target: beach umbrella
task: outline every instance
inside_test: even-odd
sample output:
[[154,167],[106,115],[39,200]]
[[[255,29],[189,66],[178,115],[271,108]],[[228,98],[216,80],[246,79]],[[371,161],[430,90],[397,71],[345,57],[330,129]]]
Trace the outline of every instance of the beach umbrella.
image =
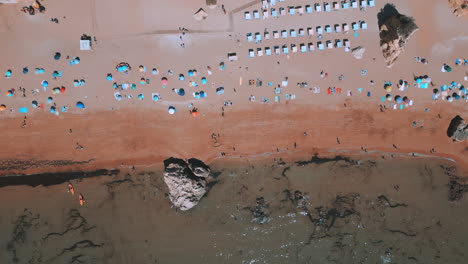
[[6,78],[10,78],[12,74],[12,72],[10,69],[6,71],[5,76]]
[[53,113],[51,114],[55,113],[56,109],[54,106],[51,106],[49,110],[49,113]]
[[32,106],[33,108],[37,108],[38,107],[38,103],[35,99],[33,102],[32,100]]
[[192,111],[191,112],[194,117],[196,117],[198,116],[198,111],[197,110],[194,110]]
[[79,57],[75,57],[74,59],[74,63],[77,64],[81,63],[80,62],[80,58]]
[[6,105],[2,104],[1,106],[0,104],[0,111],[5,111],[6,109]]
[[80,82],[78,80],[74,80],[74,86],[76,87],[80,85]]
[[180,96],[184,96],[185,95],[185,91],[182,87],[181,89],[179,89],[178,93]]
[[48,87],[49,84],[48,81],[44,80],[41,82],[41,85],[44,87]]
[[168,79],[165,77],[164,76],[161,80],[161,82],[163,86],[167,86],[168,82]]
[[59,75],[57,71],[54,71],[52,74],[53,79],[54,78],[57,78]]
[[54,94],[59,94],[60,92],[60,88],[56,87],[55,88],[54,87],[52,91],[53,93]]
[[220,70],[221,70],[225,69],[225,65],[224,62],[221,62],[219,65]]
[[392,91],[392,86],[389,85],[385,87],[386,92],[389,93]]
[[132,83],[134,84],[131,84],[131,89],[134,90],[137,88],[136,84]]
[[445,64],[444,63],[444,67],[445,71],[450,72],[452,71],[452,69],[449,65]]
[[146,68],[142,65],[139,66],[139,71],[142,72],[146,72]]
[[139,94],[138,97],[139,100],[143,100],[144,99],[144,95],[143,94]]
[[159,73],[157,69],[155,68],[152,69],[152,74],[155,75]]
[[53,102],[53,98],[52,97],[48,97],[47,102],[48,104],[49,102],[49,104]]
[[113,81],[113,77],[111,73],[108,73],[106,79],[108,81]]
[[453,97],[451,96],[447,96],[447,101],[449,102],[453,102]]
[[62,86],[60,89],[60,93],[65,93],[66,89],[66,87]]
[[59,60],[61,57],[61,53],[60,52],[56,52],[54,56],[55,61],[56,60]]
[[8,90],[6,94],[8,96],[6,97],[11,97],[13,94],[14,93],[10,90]]
[[201,78],[201,83],[204,84],[208,83],[207,82],[207,79],[204,77]]
[[185,79],[184,75],[182,74],[179,75],[179,80],[182,81],[186,80]]
[[395,98],[395,102],[399,104],[403,103],[403,100],[401,96],[396,96]]
[[159,100],[159,96],[157,95],[153,95],[152,99],[154,100],[152,101],[156,101],[155,102]]
[[205,98],[207,95],[204,91],[200,91],[200,96],[201,98]]
[[391,94],[387,94],[386,97],[387,100],[390,101],[394,98],[393,97]]
[[194,75],[192,70],[188,70],[188,76],[192,77]]
[[421,78],[417,78],[416,81],[418,84],[422,83],[422,79]]
[[403,96],[403,100],[405,103],[409,103],[410,99],[406,96],[404,98]]
[[460,97],[457,93],[453,93],[452,96],[454,98],[457,100],[461,98]]
[[83,102],[79,101],[76,103],[76,107],[81,109],[85,109],[85,106]]
[[24,67],[23,70],[23,74],[27,74],[29,71],[28,67]]
[[140,80],[140,84],[146,84],[146,80],[143,76]]
[[172,115],[173,114],[176,112],[176,108],[172,106],[169,106],[168,109],[168,113]]

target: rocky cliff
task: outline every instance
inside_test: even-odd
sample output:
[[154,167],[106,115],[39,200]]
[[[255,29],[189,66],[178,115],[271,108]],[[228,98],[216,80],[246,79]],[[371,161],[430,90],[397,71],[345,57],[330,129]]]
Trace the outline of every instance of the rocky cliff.
[[164,176],[164,180],[169,190],[169,199],[175,207],[183,211],[188,210],[197,205],[201,198],[205,195],[209,188],[209,181],[211,176],[211,172],[209,167],[199,160],[195,159],[183,160],[172,157],[164,161],[165,169]]
[[461,117],[457,115],[455,118],[453,118],[447,130],[447,136],[453,139],[453,141],[463,141],[467,139],[468,139],[468,123],[465,122]]
[[454,11],[453,13],[458,17],[461,16],[468,16],[468,0],[448,0],[449,4],[453,7]]

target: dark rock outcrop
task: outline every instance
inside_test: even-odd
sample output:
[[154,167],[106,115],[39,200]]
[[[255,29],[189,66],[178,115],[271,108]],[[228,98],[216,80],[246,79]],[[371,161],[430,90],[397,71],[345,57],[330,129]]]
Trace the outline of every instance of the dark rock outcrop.
[[447,130],[447,136],[453,139],[453,141],[463,141],[468,138],[468,125],[461,117],[457,115],[456,117],[452,119],[450,124]]
[[188,210],[197,205],[200,200],[207,192],[209,188],[209,184],[208,183],[211,176],[211,169],[201,161],[193,158],[188,160],[178,159],[172,157],[164,161],[165,170],[164,175],[164,180],[169,189],[169,199],[175,207],[183,211]]
[[453,13],[458,17],[463,16],[467,16],[468,14],[468,0],[448,0],[449,4],[453,7],[454,11]]

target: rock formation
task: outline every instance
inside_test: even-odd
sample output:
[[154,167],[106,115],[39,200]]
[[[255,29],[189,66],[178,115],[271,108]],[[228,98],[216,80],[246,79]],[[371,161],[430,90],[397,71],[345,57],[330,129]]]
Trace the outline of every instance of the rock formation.
[[453,118],[447,130],[447,136],[453,139],[453,141],[463,141],[468,138],[468,123],[465,122],[461,117],[457,115],[455,118]]
[[418,27],[415,23],[413,18],[400,14],[393,5],[387,4],[378,15],[380,34],[380,44],[388,67],[392,66],[402,51],[404,51],[404,47],[410,37],[418,28]]
[[453,12],[457,17],[464,16],[468,16],[468,0],[448,0],[449,4],[454,8],[454,12]]
[[188,161],[171,157],[164,161],[165,169],[164,176],[164,180],[169,190],[169,199],[175,207],[183,211],[188,210],[197,205],[201,198],[205,195],[209,188],[208,182],[211,176],[210,168],[201,161],[196,159],[189,159]]

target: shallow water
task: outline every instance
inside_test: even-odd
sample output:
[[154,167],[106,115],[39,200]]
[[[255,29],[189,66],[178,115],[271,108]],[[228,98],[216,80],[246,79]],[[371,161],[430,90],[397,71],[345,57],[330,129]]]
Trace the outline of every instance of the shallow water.
[[[98,177],[73,182],[77,191],[85,196],[86,204],[80,208],[76,197],[66,192],[66,184],[44,187],[13,186],[2,188],[0,194],[2,205],[0,209],[1,263],[467,263],[467,202],[465,198],[457,202],[449,202],[449,175],[458,175],[453,163],[419,158],[394,160],[335,161],[300,166],[293,162],[263,161],[254,163],[210,164],[213,170],[219,172],[218,181],[197,207],[187,212],[179,212],[172,208],[165,194],[167,190],[162,179],[162,168],[150,173],[135,172],[125,175]],[[258,197],[263,197],[266,204],[264,224],[255,223],[252,211]],[[304,199],[294,199],[297,190],[302,193]]]

